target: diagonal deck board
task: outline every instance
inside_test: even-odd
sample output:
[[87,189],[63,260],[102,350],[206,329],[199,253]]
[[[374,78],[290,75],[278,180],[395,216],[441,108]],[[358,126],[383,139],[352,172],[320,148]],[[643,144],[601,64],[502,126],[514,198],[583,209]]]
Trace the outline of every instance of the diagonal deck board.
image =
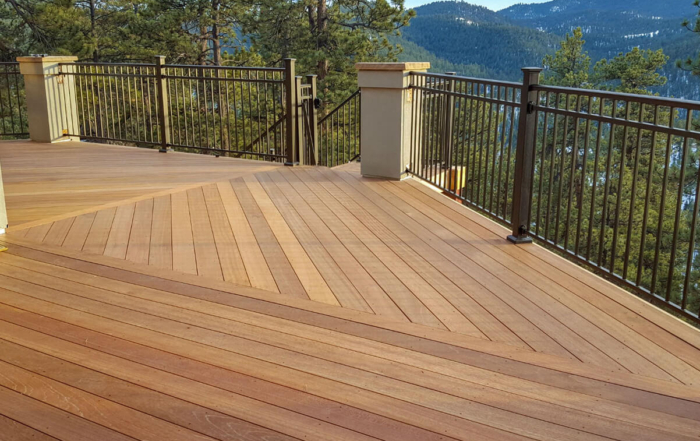
[[[135,266],[118,260],[95,256],[98,264],[68,256],[75,252],[48,247],[36,252],[11,242],[10,254],[0,255],[0,349],[0,360],[32,374],[44,383],[58,380],[70,394],[106,394],[106,386],[87,381],[76,382],[80,369],[89,369],[91,378],[106,376],[119,388],[106,399],[105,406],[127,406],[146,417],[165,409],[139,397],[159,398],[182,409],[202,409],[254,427],[261,438],[266,431],[285,432],[286,437],[271,433],[269,439],[354,439],[419,440],[456,439],[625,440],[694,439],[700,426],[700,395],[693,389],[629,374],[618,374],[544,355],[511,350],[506,346],[436,330],[426,338],[423,326],[383,324],[385,332],[378,332],[375,316],[206,279]],[[50,419],[43,422],[47,430],[65,439],[82,439]],[[189,417],[174,410],[160,419],[193,430],[187,423]],[[117,437],[145,428],[120,426],[120,420],[113,420],[109,436]],[[198,285],[227,288],[229,294],[207,287],[208,301],[194,296]],[[5,415],[27,425],[36,424],[31,413]],[[211,430],[199,433],[219,439],[233,439]],[[90,414],[77,427],[88,427]],[[363,327],[375,328],[363,338]],[[146,395],[124,393],[146,389]]]
[[[217,182],[173,187],[166,192],[142,194],[137,200],[128,198],[109,206],[99,203],[72,216],[56,218],[48,212],[45,224],[34,220],[27,229],[10,230],[8,238],[41,249],[59,249],[89,258],[115,258],[143,265],[145,269],[198,275],[206,281],[263,289],[286,296],[342,306],[349,310],[371,313],[395,323],[410,322],[507,345],[518,351],[543,353],[621,373],[630,373],[691,386],[700,384],[700,332],[537,246],[512,247],[504,238],[506,230],[412,179],[394,182],[361,178],[356,167],[324,168],[290,168],[224,159],[230,173]],[[120,155],[136,154],[141,159],[157,152],[118,148]],[[91,148],[85,142],[73,154],[86,154]],[[97,166],[100,155],[89,153]],[[166,166],[163,172],[166,180],[172,170]],[[152,179],[161,179],[155,170]]]
[[251,286],[273,292],[279,292],[279,289],[263,255],[255,236],[246,218],[240,203],[230,183],[225,181],[216,184],[225,209],[227,217],[240,252],[243,263]]
[[369,307],[346,275],[333,259],[322,243],[314,234],[298,213],[287,200],[278,186],[272,183],[272,179],[264,173],[256,176],[286,222],[294,232],[304,250],[308,255],[314,266],[318,269],[319,275],[323,277],[336,300],[327,303],[338,304],[358,310],[370,311]]

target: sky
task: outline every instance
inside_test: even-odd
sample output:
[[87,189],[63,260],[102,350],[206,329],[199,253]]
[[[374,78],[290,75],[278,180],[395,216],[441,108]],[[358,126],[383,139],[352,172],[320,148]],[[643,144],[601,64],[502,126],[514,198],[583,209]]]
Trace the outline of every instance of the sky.
[[[472,4],[484,6],[492,10],[498,11],[514,4],[521,3],[541,3],[550,0],[466,0],[467,2]],[[437,0],[406,0],[406,6],[412,8],[435,1]]]

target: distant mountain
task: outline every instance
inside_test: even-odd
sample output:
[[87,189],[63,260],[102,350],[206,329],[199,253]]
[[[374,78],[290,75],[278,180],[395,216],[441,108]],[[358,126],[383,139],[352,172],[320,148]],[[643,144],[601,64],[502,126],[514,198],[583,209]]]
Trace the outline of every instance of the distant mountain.
[[671,60],[663,73],[670,79],[667,85],[656,90],[659,94],[700,100],[700,80],[675,67],[674,60],[696,55],[699,51],[700,36],[694,35],[680,26],[682,18],[692,18],[698,10],[690,0],[554,0],[546,3],[515,5],[498,12],[460,1],[440,1],[416,8],[417,16],[405,30],[400,40],[413,47],[401,57],[418,54],[418,49],[426,50],[445,62],[460,66],[469,66],[469,71],[478,72],[495,79],[520,79],[520,68],[527,65],[540,65],[546,54],[554,53],[563,37],[577,27],[582,27],[587,50],[594,63],[603,58],[610,58],[636,47],[655,50],[661,47]]
[[517,24],[562,36],[579,26],[583,29],[586,48],[594,62],[604,58],[610,58],[636,47],[655,50],[662,49],[669,58],[669,62],[663,72],[669,79],[668,84],[656,90],[661,94],[700,100],[700,82],[687,73],[676,68],[675,61],[697,54],[698,37],[680,26],[682,20],[693,16],[698,10],[690,0],[642,0],[626,1],[604,0],[555,0],[550,2],[530,5],[516,5],[499,12]]
[[510,21],[503,15],[481,6],[475,5],[460,1],[438,1],[414,8],[419,17],[423,17],[439,15],[448,15],[465,21],[469,21],[479,23],[485,23],[504,24]]
[[520,74],[520,68],[526,65],[539,65],[546,54],[553,52],[561,38],[528,27],[518,25],[490,10],[464,2],[442,1],[415,8],[417,15],[403,32],[403,39],[423,48],[452,63],[463,65],[482,65],[485,72],[489,72],[501,79],[518,79]]
[[574,0],[554,0],[546,3],[530,4],[516,4],[499,12],[502,16],[514,19],[529,19],[547,17],[563,14],[579,13],[588,11],[607,12],[623,12],[650,17],[667,18],[673,18],[684,17],[697,11],[693,6],[692,1],[681,0]]

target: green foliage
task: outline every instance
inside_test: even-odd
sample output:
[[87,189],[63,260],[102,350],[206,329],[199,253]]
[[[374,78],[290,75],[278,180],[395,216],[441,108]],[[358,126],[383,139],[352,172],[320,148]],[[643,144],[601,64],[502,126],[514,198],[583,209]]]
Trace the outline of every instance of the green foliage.
[[341,101],[356,89],[355,61],[394,61],[401,49],[386,38],[408,24],[414,13],[404,7],[403,0],[306,0],[302,1],[256,0],[7,0],[0,9],[0,56],[10,60],[17,56],[32,53],[73,54],[84,60],[116,62],[123,61],[150,61],[154,55],[165,55],[169,63],[190,64],[278,66],[283,58],[297,58],[297,73],[302,74],[318,74],[321,98],[332,103]]
[[[644,0],[629,2],[602,0],[555,0],[546,3],[519,5],[495,12],[459,1],[440,1],[416,8],[417,16],[404,32],[403,38],[433,53],[437,57],[451,63],[477,66],[488,73],[487,78],[518,81],[522,78],[520,68],[539,64],[546,54],[553,55],[566,34],[578,27],[582,28],[588,54],[594,64],[599,60],[612,58],[622,52],[626,53],[634,47],[655,50],[661,49],[673,60],[698,53],[695,35],[677,26],[683,17],[695,13],[691,0],[682,0],[669,7],[668,1]],[[671,96],[700,100],[700,89],[689,73],[668,63],[659,73],[669,79],[664,85],[651,88],[651,92],[666,96]]]
[[658,51],[642,50],[636,47],[626,54],[621,54],[610,60],[600,60],[594,67],[596,82],[600,88],[613,89],[619,92],[637,94],[651,94],[648,88],[664,85],[668,79],[660,74],[659,70],[663,68],[669,59],[660,48]]
[[[693,50],[693,54],[684,60],[676,60],[676,67],[689,71],[696,76],[700,76],[700,55],[695,47]],[[695,19],[691,26],[691,20],[686,19],[682,21],[681,26],[686,29],[696,34],[700,34],[700,0],[694,0],[693,5],[697,10]]]
[[479,64],[460,64],[452,63],[442,58],[438,57],[431,52],[401,37],[393,37],[389,40],[401,48],[401,52],[398,56],[398,61],[405,61],[409,62],[418,60],[428,62],[432,65],[429,71],[439,73],[454,72],[458,75],[471,77],[486,78],[495,78],[495,73]]
[[539,65],[545,55],[552,53],[555,46],[561,39],[556,36],[543,33],[535,29],[531,29],[500,22],[481,22],[469,16],[443,15],[422,15],[423,6],[417,9],[417,16],[411,21],[411,25],[403,31],[403,39],[411,42],[435,54],[440,58],[458,65],[479,65],[482,70],[490,73],[492,78],[511,80],[522,80],[521,67]]
[[405,9],[403,0],[374,0],[370,1],[356,0],[340,0],[332,2],[325,0],[290,2],[281,2],[277,0],[263,0],[261,5],[245,16],[242,25],[243,32],[251,37],[253,43],[252,48],[261,54],[268,63],[273,64],[286,57],[297,58],[297,69],[301,74],[318,74],[320,96],[325,102],[338,103],[356,89],[356,72],[353,65],[357,62],[370,61],[394,61],[401,50],[386,37],[398,34],[398,30],[406,26],[414,15],[414,11]]
[[603,90],[613,90],[617,92],[650,95],[652,88],[664,85],[667,81],[666,77],[659,74],[669,59],[660,48],[658,51],[642,50],[636,47],[627,53],[621,53],[610,60],[602,59],[596,63],[591,76],[591,60],[584,48],[585,42],[581,28],[576,28],[572,34],[567,34],[555,55],[546,55],[542,63],[545,69],[543,84],[576,88],[591,88]]
[[[695,140],[655,133],[650,130],[551,114],[538,120],[530,230],[540,237],[595,264],[605,270],[664,297],[668,294],[671,301],[680,305],[686,277],[688,281],[687,308],[696,312],[700,307],[700,261],[697,256],[698,230],[694,239],[696,248],[693,254],[689,253],[698,175],[698,144]],[[681,127],[688,117],[686,110],[676,110],[672,115],[669,108],[660,108],[657,115],[652,107],[618,102],[615,108],[609,100],[584,98],[580,104],[583,112],[654,124]],[[548,98],[551,105],[560,108],[571,108],[573,100],[552,95]]]
[[[28,125],[24,84],[23,77],[16,66],[4,64],[0,66],[0,134],[12,134],[17,135],[24,134],[28,134]],[[19,136],[9,136],[9,138],[15,138]],[[0,135],[0,139],[4,138]]]
[[543,82],[545,84],[577,88],[584,88],[589,86],[589,73],[591,64],[591,60],[587,52],[582,51],[585,43],[581,28],[576,28],[571,35],[567,33],[565,39],[560,43],[560,48],[555,55],[546,55],[543,61],[543,65],[546,71]]

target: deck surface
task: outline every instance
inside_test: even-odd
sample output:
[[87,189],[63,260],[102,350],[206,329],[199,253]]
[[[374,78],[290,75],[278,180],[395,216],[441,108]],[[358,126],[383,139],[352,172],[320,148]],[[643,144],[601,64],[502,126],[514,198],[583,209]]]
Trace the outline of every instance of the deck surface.
[[158,192],[166,192],[173,188],[215,181],[256,170],[262,170],[277,166],[270,163],[236,160],[234,170],[230,159],[210,156],[175,153],[171,155],[156,155],[154,150],[102,145],[100,150],[87,143],[69,142],[54,144],[36,144],[29,141],[0,141],[0,156],[10,220],[15,225],[38,221],[68,213]]
[[[515,246],[505,241],[506,230],[415,180],[393,182],[361,178],[356,164],[335,169],[281,167],[269,164],[86,144],[49,146],[63,151],[46,153],[47,146],[25,143],[0,143],[0,158],[12,228],[0,239],[10,250],[0,254],[0,439],[228,439],[545,440],[611,439],[628,440],[700,439],[700,332],[686,324],[536,245]],[[101,162],[127,188],[139,174],[119,176],[116,157],[148,169],[155,186],[109,199],[103,196],[114,181],[85,178],[86,197],[74,206],[71,190],[53,192],[50,205],[40,206],[27,217],[35,197],[60,181],[66,190],[83,158],[92,158],[92,174],[99,175]],[[190,156],[203,170],[178,177],[177,168]],[[34,157],[28,191],[22,185],[30,158]],[[52,155],[63,157],[64,165],[57,167]]]

